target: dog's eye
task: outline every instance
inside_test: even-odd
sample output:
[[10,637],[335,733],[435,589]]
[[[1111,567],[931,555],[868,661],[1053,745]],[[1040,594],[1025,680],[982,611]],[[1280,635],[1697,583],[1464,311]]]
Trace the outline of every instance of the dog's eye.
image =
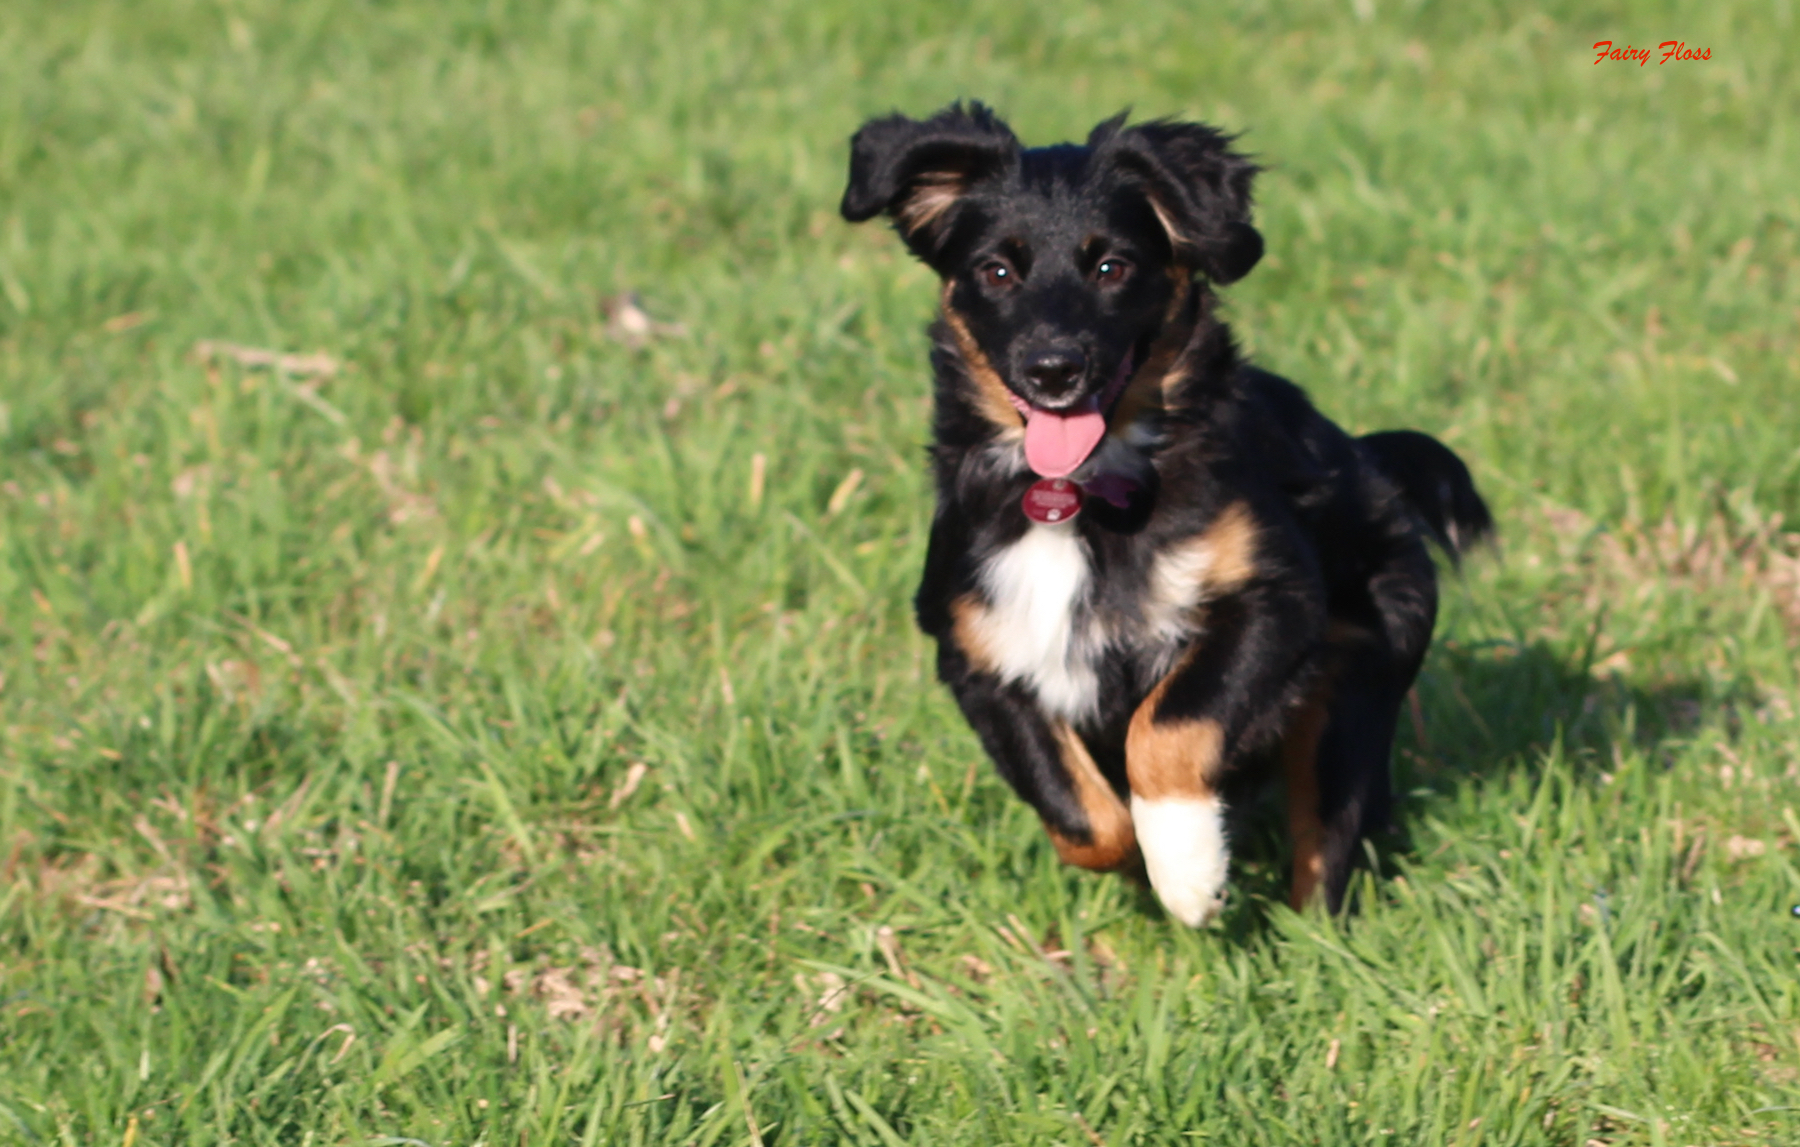
[[982,265],[977,273],[982,283],[989,288],[999,288],[1010,287],[1017,280],[1014,272],[1006,263],[996,260]]
[[1109,258],[1101,261],[1095,269],[1095,280],[1104,284],[1116,284],[1125,280],[1132,266],[1124,260],[1117,258]]

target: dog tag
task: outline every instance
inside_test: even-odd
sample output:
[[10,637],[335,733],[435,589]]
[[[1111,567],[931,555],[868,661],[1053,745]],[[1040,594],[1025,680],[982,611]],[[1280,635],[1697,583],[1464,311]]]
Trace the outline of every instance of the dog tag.
[[1083,498],[1079,486],[1066,479],[1040,479],[1028,488],[1021,503],[1024,513],[1031,521],[1046,524],[1056,524],[1072,520],[1080,511]]

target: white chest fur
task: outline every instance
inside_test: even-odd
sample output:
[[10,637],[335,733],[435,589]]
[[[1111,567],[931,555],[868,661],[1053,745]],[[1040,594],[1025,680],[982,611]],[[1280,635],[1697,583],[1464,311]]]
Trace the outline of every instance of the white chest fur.
[[1093,664],[1100,642],[1084,605],[1092,577],[1089,555],[1077,532],[1069,527],[1032,526],[1016,543],[990,557],[981,574],[989,605],[981,618],[982,637],[1002,678],[1031,685],[1046,710],[1073,722],[1093,715],[1097,708],[1098,678]]

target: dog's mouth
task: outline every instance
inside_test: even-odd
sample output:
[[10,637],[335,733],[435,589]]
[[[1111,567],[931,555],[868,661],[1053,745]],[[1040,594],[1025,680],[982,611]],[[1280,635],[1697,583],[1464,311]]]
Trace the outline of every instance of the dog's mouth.
[[1063,410],[1052,411],[1035,406],[1008,389],[1008,398],[1025,420],[1024,449],[1027,463],[1034,472],[1045,478],[1062,478],[1076,471],[1101,443],[1107,431],[1108,419],[1131,376],[1136,355],[1128,350],[1116,373],[1104,391]]

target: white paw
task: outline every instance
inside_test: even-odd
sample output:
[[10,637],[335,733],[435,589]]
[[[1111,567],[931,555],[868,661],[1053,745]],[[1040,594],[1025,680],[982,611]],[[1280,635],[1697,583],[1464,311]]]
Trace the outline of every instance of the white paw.
[[1151,884],[1168,913],[1190,927],[1201,927],[1222,908],[1229,865],[1229,851],[1223,824],[1223,805],[1216,797],[1144,799],[1133,795],[1130,811]]

